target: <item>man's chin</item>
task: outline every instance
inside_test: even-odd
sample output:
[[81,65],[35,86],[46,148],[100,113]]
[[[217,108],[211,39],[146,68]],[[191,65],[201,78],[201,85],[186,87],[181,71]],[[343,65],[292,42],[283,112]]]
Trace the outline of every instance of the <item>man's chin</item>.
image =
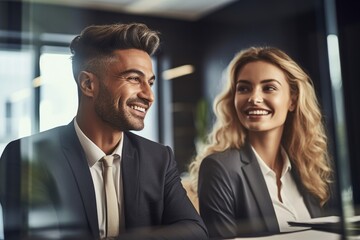
[[136,128],[132,129],[129,130],[136,131],[140,131],[144,129],[144,127],[140,128]]
[[140,131],[144,129],[144,124],[140,125],[141,124],[135,125],[130,125],[130,124],[126,126],[125,125],[119,126],[113,126],[113,128],[117,130],[122,132],[127,131]]
[[144,129],[144,124],[138,124],[136,125],[132,125],[130,129],[128,130],[139,131],[140,131]]

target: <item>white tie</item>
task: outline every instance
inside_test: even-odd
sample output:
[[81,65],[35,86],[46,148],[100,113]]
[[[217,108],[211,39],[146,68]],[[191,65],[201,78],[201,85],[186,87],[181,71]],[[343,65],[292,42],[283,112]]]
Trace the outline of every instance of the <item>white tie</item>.
[[103,157],[103,175],[105,191],[106,209],[106,237],[115,237],[119,235],[119,209],[114,181],[112,170],[113,162],[114,158],[119,156],[117,155],[109,155]]

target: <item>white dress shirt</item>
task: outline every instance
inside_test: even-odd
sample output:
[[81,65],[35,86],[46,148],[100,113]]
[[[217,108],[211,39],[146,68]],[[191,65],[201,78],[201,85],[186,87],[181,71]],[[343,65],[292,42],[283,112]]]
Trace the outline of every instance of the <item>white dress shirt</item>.
[[296,184],[291,174],[291,164],[289,160],[288,156],[285,150],[281,146],[281,153],[284,163],[280,179],[281,183],[280,196],[281,194],[282,203],[278,196],[278,189],[276,181],[276,174],[261,158],[256,152],[254,148],[252,148],[258,161],[268,189],[272,202],[275,212],[278,223],[279,224],[280,232],[284,232],[289,231],[289,226],[287,222],[290,221],[302,219],[310,219],[311,217],[307,208],[304,202],[303,197],[300,193]]
[[[106,235],[106,216],[105,195],[103,177],[103,166],[101,161],[98,161],[106,155],[103,151],[84,134],[78,125],[75,117],[74,122],[75,130],[84,151],[87,159],[91,174],[94,186],[95,192],[97,210],[98,222],[99,226],[100,238],[104,238]],[[120,219],[120,231],[123,229],[124,223],[123,202],[124,204],[123,195],[123,188],[122,184],[120,163],[121,159],[121,155],[123,147],[123,135],[117,147],[112,154],[118,154],[120,157],[119,161],[115,159],[113,166],[113,172],[117,196],[119,205]]]

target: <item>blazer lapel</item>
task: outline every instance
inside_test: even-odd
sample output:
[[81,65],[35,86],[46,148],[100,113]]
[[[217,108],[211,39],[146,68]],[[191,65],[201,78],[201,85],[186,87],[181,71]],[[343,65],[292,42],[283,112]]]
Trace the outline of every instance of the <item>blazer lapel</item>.
[[131,138],[130,133],[124,132],[124,136],[123,151],[121,162],[121,170],[123,185],[124,206],[125,216],[125,228],[128,229],[132,227],[131,223],[136,222],[138,214],[138,195],[137,195],[139,187],[139,167],[140,161],[136,147],[134,142]]
[[265,223],[269,231],[273,232],[278,232],[279,228],[274,208],[273,209],[272,201],[268,192],[267,186],[259,165],[253,152],[250,145],[248,143],[240,152],[240,157],[241,161],[245,164],[242,169],[244,174],[248,180],[248,184],[253,193],[258,206],[264,218]]
[[61,132],[61,143],[63,147],[63,152],[67,161],[71,167],[74,176],[78,185],[78,188],[80,192],[91,230],[92,234],[96,237],[99,236],[99,232],[97,210],[95,192],[91,175],[88,164],[87,163],[86,158],[76,134],[73,121],[65,127],[65,131]]

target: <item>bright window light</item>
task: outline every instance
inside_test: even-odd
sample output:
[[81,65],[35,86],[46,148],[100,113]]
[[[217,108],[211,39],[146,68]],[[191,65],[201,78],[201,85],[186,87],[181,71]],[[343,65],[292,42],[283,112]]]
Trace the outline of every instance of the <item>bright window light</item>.
[[40,70],[41,74],[40,79],[41,95],[40,106],[40,132],[57,126],[68,124],[74,117],[76,113],[78,105],[77,88],[75,81],[73,78],[70,53],[65,53],[44,52],[40,58]]

